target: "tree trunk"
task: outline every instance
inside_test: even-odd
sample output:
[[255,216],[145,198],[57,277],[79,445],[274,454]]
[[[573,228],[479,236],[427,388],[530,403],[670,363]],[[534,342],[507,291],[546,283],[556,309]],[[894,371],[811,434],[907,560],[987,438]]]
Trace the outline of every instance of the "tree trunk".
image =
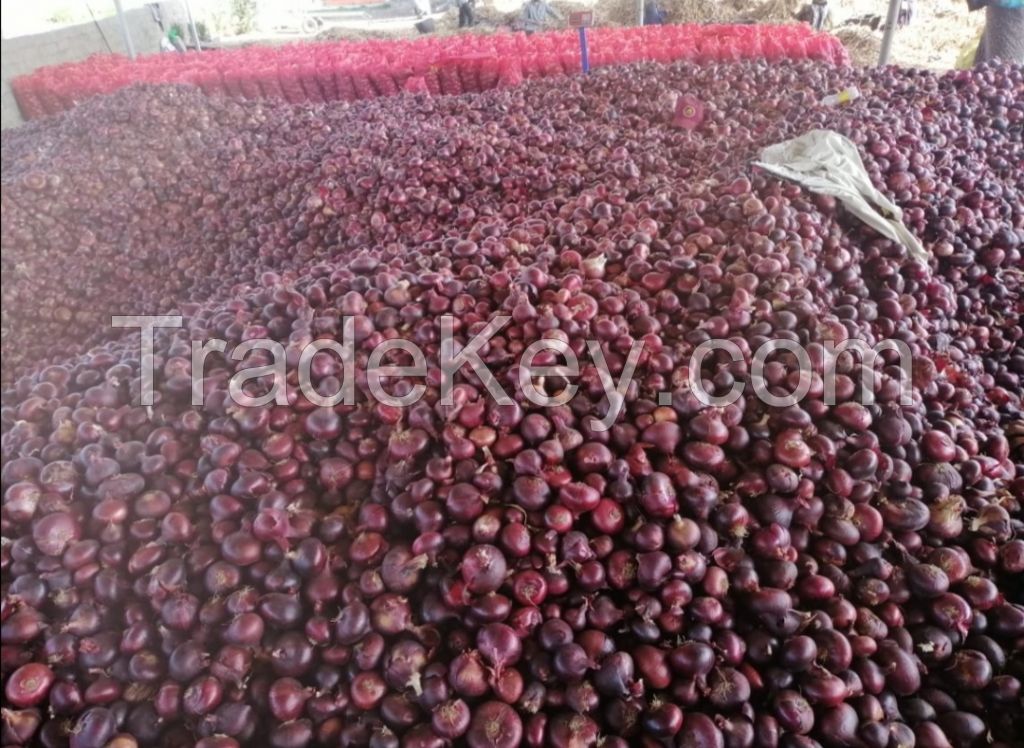
[[1024,63],[1024,9],[1016,8],[1005,8],[989,5],[986,9],[986,21],[985,30],[975,59],[975,63],[998,59],[1008,62]]

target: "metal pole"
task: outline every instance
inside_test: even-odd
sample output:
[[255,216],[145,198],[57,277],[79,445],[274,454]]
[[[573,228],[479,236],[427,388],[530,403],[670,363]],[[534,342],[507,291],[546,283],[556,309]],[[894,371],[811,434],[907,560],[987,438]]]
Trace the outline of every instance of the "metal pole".
[[886,23],[881,45],[878,66],[884,66],[888,63],[891,52],[892,43],[898,19],[901,0],[889,0],[889,4]]
[[133,60],[137,57],[135,51],[123,10],[121,0],[114,0],[115,5],[123,38],[128,54],[129,58]]
[[188,20],[197,51],[202,51],[201,46],[200,39],[198,35],[197,29],[191,9],[189,0],[184,0],[184,3]]
[[644,23],[644,0],[638,0],[638,25],[643,27]]
[[581,26],[579,29],[579,36],[581,52],[582,73],[587,74],[590,72],[589,53],[586,27]]

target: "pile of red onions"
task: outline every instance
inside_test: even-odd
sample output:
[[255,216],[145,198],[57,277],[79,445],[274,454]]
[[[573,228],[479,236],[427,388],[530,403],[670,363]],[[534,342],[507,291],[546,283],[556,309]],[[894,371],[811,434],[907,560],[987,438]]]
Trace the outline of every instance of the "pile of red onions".
[[[17,133],[3,142],[4,355],[23,353],[2,402],[2,745],[84,748],[271,746],[651,748],[1008,748],[1024,741],[1024,510],[1024,350],[1021,248],[1024,244],[1024,69],[1004,66],[948,74],[756,64],[630,67],[477,96],[430,99],[404,97],[350,106],[292,106],[210,100],[180,88],[131,89]],[[357,405],[318,408],[300,395],[290,370],[287,404],[241,408],[228,398],[227,378],[266,359],[232,360],[231,348],[254,337],[277,339],[293,359],[307,342],[341,336],[340,317],[355,317],[357,371],[382,340],[408,338],[427,354],[428,377],[388,380],[393,395],[425,383],[425,398],[406,410],[373,402],[359,377]],[[608,431],[595,425],[610,407],[593,364],[584,363],[576,397],[556,408],[496,404],[463,369],[452,406],[439,403],[439,315],[452,315],[462,344],[499,313],[513,317],[480,353],[500,383],[513,393],[518,355],[534,340],[555,337],[581,353],[594,340],[616,380],[635,341],[645,345],[622,412]],[[759,147],[814,127],[833,127],[857,143],[873,181],[896,201],[931,257],[926,264],[849,218],[837,204],[749,167]],[[699,375],[717,395],[751,379],[750,354],[769,338],[797,341],[811,354],[810,393],[797,406],[768,407],[750,389],[733,405],[706,408],[687,387],[689,354],[709,338],[730,339],[743,356],[710,355]],[[176,310],[186,327],[156,333],[157,402],[141,406],[138,336],[103,332],[105,314]],[[836,406],[824,402],[825,343],[900,339],[914,354],[910,405],[899,405],[901,371],[885,353],[872,369],[849,354],[837,360]],[[674,130],[666,91],[699,91],[708,112],[697,131]],[[201,375],[205,405],[190,405],[191,340],[226,339]],[[801,384],[793,357],[781,352],[764,369],[774,395]],[[854,82],[864,96],[846,109],[818,106],[819,96]],[[334,392],[343,373],[324,356],[312,366],[315,386]],[[537,385],[556,395],[568,382],[550,376]],[[70,341],[111,338],[74,355]],[[83,126],[104,127],[88,151]]]

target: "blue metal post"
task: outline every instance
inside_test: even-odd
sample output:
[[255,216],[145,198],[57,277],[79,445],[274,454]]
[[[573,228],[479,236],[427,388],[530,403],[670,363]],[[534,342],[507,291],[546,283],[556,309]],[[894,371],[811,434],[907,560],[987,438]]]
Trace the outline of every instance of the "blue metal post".
[[587,33],[586,27],[581,26],[578,30],[579,34],[581,54],[582,70],[583,74],[588,74],[590,71],[589,54],[588,48]]

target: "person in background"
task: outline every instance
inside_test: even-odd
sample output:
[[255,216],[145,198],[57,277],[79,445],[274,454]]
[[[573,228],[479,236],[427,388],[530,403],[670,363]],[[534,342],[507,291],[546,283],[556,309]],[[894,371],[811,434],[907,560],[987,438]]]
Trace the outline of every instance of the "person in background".
[[459,16],[458,28],[467,28],[475,25],[474,12],[475,0],[457,0]]
[[172,44],[176,50],[183,53],[187,51],[187,47],[181,35],[180,29],[177,25],[173,25],[168,33],[168,37]]
[[166,35],[161,38],[160,46],[162,52],[176,52],[183,53],[188,50],[180,34],[179,28],[175,25],[170,28]]
[[549,5],[543,0],[529,0],[523,7],[519,24],[521,30],[528,34],[531,34],[544,28],[549,17],[559,20],[562,20],[562,14],[556,9]]
[[901,0],[901,2],[897,22],[897,28],[903,28],[907,26],[911,23],[914,13],[914,0]]
[[1024,63],[1024,0],[968,0],[968,8],[973,11],[984,7],[986,12],[985,28],[975,56],[975,64],[998,59],[1010,63]]
[[658,0],[646,0],[644,6],[643,25],[662,25],[666,22],[667,14],[665,10],[660,4]]
[[830,13],[830,9],[828,4],[828,0],[812,0],[812,17],[811,24],[813,29],[817,31],[824,30],[829,20]]

